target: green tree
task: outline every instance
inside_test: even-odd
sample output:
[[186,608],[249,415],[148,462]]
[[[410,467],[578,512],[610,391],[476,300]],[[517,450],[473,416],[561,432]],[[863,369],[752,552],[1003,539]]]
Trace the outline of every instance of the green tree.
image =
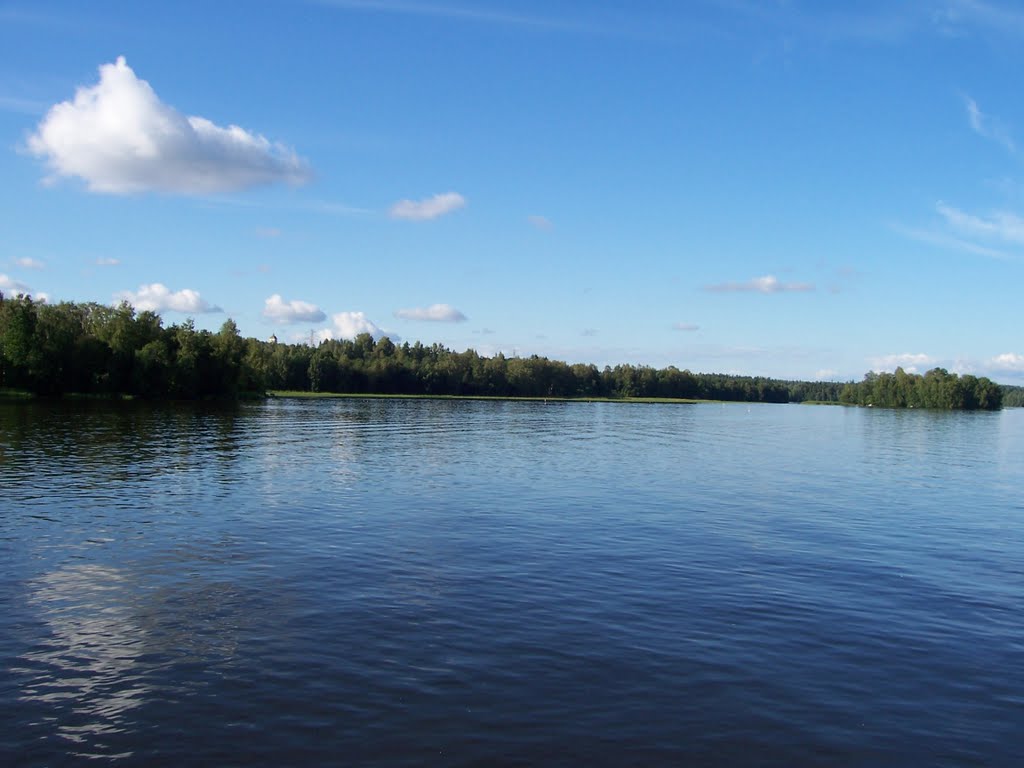
[[31,372],[35,367],[38,360],[35,347],[35,334],[37,322],[37,306],[30,297],[21,295],[11,298],[4,298],[0,293],[0,373],[3,385],[10,387],[23,387],[31,385]]
[[245,354],[245,343],[241,337],[234,320],[228,319],[222,325],[217,334],[212,337],[212,363],[219,376],[219,386],[215,388],[218,395],[231,397],[237,397],[240,390],[240,385],[243,379],[243,358]]

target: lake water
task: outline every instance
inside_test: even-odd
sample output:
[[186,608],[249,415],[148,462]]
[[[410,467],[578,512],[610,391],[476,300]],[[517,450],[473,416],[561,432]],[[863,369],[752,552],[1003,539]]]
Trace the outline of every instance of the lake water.
[[273,400],[229,409],[96,403],[0,403],[0,764],[66,766],[94,756],[112,764],[133,765],[1019,765],[1024,747],[1024,411],[961,413],[734,404],[668,405],[364,400]]

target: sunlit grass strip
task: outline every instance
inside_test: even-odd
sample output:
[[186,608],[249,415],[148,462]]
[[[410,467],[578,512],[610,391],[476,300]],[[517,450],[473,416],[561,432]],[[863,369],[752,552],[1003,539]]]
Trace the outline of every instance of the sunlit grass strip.
[[627,398],[593,397],[523,397],[509,396],[416,394],[345,393],[290,391],[275,390],[268,392],[268,396],[277,398],[324,399],[402,399],[425,400],[464,400],[497,401],[550,402],[599,402],[622,403],[662,403],[693,404],[717,401],[680,398],[631,397]]
[[0,399],[33,399],[34,395],[29,391],[17,389],[0,387]]

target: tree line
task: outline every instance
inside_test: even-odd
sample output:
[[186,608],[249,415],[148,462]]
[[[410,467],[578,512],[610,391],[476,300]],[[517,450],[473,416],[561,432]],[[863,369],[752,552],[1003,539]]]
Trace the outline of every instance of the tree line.
[[70,393],[104,395],[130,395],[143,398],[201,399],[238,396],[246,392],[263,392],[263,383],[247,360],[251,344],[241,338],[233,320],[226,321],[218,333],[196,330],[191,320],[165,328],[159,315],[148,311],[138,313],[126,303],[113,307],[92,303],[42,303],[25,296],[6,298],[0,292],[0,387],[26,390],[45,397]]
[[[40,395],[57,396],[66,393],[184,399],[235,398],[278,390],[332,393],[577,398],[684,398],[777,403],[809,401],[950,408],[999,408],[1002,391],[987,380],[932,372],[921,378],[903,374],[871,374],[860,384],[783,380],[624,364],[600,368],[591,364],[571,364],[535,355],[528,357],[482,356],[472,349],[457,353],[438,344],[396,344],[386,337],[377,340],[365,333],[351,340],[327,340],[315,346],[242,338],[233,320],[227,320],[217,333],[196,329],[191,320],[165,327],[160,317],[150,311],[136,312],[127,302],[115,307],[91,303],[39,303],[24,295],[5,299],[0,292],[0,387],[24,389]],[[932,385],[940,378],[942,397],[932,396]],[[888,390],[914,393],[889,397]],[[916,379],[927,380],[918,395]],[[898,383],[889,387],[889,377],[899,376]]]
[[1006,407],[1024,407],[1024,387],[1018,386],[1005,385],[1001,386],[1003,396],[1002,399],[1002,405]]
[[895,408],[910,407],[955,410],[996,410],[1003,405],[1003,389],[987,378],[970,375],[957,376],[941,368],[932,369],[923,375],[906,373],[901,367],[893,373],[869,373],[861,383],[846,383],[840,394],[840,403]]

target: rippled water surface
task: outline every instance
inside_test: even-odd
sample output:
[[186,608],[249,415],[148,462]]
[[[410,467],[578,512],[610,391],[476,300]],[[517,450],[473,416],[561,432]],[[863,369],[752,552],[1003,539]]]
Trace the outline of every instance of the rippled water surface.
[[960,414],[796,406],[587,404],[365,400],[274,400],[226,410],[178,406],[0,403],[0,764],[69,766],[91,756],[113,764],[632,765],[1017,765],[1024,750],[1024,411]]

